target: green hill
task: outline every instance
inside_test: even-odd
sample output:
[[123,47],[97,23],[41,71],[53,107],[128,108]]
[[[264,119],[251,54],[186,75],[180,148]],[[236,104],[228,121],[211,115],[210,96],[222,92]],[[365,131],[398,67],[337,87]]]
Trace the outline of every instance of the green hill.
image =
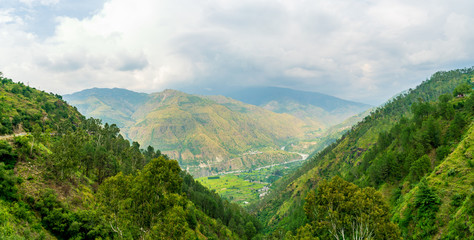
[[92,89],[65,96],[70,103],[77,106],[86,115],[108,120],[119,125],[125,137],[136,141],[142,145],[150,145],[159,149],[172,158],[178,159],[182,167],[196,175],[207,175],[219,172],[232,171],[267,165],[300,158],[298,154],[280,150],[282,146],[304,139],[311,139],[316,138],[314,132],[320,132],[323,125],[314,121],[310,124],[292,115],[275,113],[256,106],[247,104],[222,96],[202,96],[192,95],[173,90],[166,90],[162,92],[146,95],[120,89]]
[[60,96],[42,92],[0,76],[0,101],[2,121],[0,139],[0,239],[252,239],[261,229],[261,224],[252,216],[236,205],[223,200],[214,192],[207,189],[180,168],[177,161],[169,159],[153,148],[139,149],[139,143],[131,143],[120,135],[119,127],[92,118],[86,119],[73,108],[62,101]]
[[79,112],[62,100],[62,97],[58,95],[45,93],[44,91],[39,91],[21,83],[15,84],[11,79],[5,78],[0,74],[0,128],[0,135],[6,135],[28,131],[32,131],[34,125],[38,125],[42,130],[59,131],[71,125],[76,125],[84,118]]
[[[393,223],[397,225],[400,235],[405,239],[471,239],[474,235],[472,228],[473,214],[472,209],[474,198],[472,194],[474,183],[472,157],[473,139],[474,94],[470,93],[473,85],[474,68],[444,72],[438,72],[415,89],[399,96],[374,111],[361,122],[354,126],[335,143],[324,149],[294,173],[281,179],[274,184],[270,195],[256,206],[255,210],[261,220],[266,223],[266,229],[273,236],[323,236],[332,230],[325,228],[335,212],[328,215],[326,206],[327,196],[318,194],[328,185],[323,181],[338,176],[363,188],[372,186],[379,191],[388,206],[387,210]],[[313,215],[312,208],[321,210],[320,215]],[[346,228],[346,237],[356,233]],[[340,184],[336,179],[328,184]],[[369,222],[367,227],[372,226],[376,230],[376,226]],[[338,226],[345,223],[341,222],[332,226]]]
[[[474,219],[474,92],[474,68],[437,73],[416,88],[394,98],[372,112],[333,143],[314,156],[296,171],[277,180],[261,201],[249,207],[259,220],[238,206],[221,199],[215,191],[210,191],[181,169],[177,162],[152,147],[140,150],[140,144],[125,140],[116,124],[104,124],[93,118],[86,119],[57,95],[42,92],[0,76],[0,116],[0,237],[9,239],[263,239],[354,239],[472,239]],[[286,135],[295,126],[281,123],[276,118],[295,122],[300,130],[294,133],[304,137],[305,122],[289,115],[275,113],[225,97],[202,97],[170,90],[150,95],[143,106],[136,109],[130,119],[142,119],[126,131],[148,131],[148,125],[167,123],[157,128],[164,133],[165,143],[173,145],[183,131],[204,135],[210,132],[218,136],[215,140],[207,136],[205,143],[215,141],[219,149],[228,150],[219,138],[228,134],[237,148],[246,149],[243,140],[260,138],[277,147],[295,137]],[[280,151],[262,148],[233,158],[243,166],[261,157],[262,165],[267,160],[263,151],[279,156]],[[261,128],[256,121],[266,121],[268,116],[274,116]],[[334,135],[347,125],[349,121],[334,129]],[[254,135],[243,135],[246,129],[252,129]],[[213,166],[207,162],[205,168],[219,166],[217,159]],[[203,154],[189,150],[193,156]],[[265,133],[272,137],[260,137]]]

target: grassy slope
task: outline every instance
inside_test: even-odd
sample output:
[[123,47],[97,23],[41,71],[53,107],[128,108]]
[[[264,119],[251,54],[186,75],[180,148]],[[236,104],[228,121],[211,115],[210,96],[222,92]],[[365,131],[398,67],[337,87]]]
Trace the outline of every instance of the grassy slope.
[[[474,151],[474,124],[471,124],[470,128],[465,134],[462,140],[450,155],[429,174],[426,178],[428,185],[436,189],[436,194],[440,197],[441,203],[439,210],[436,215],[436,226],[438,233],[434,238],[438,238],[442,235],[446,236],[452,231],[454,231],[453,235],[456,235],[456,225],[462,226],[468,222],[472,225],[474,222],[474,218],[466,213],[473,206],[468,206],[469,202],[473,202],[474,184],[474,165],[473,161]],[[411,209],[407,209],[415,200],[415,196],[419,193],[419,188],[415,187],[398,200],[401,203],[393,209],[393,218],[398,222],[406,216]],[[457,198],[461,199],[459,203],[455,203]]]
[[[34,124],[38,124],[45,129],[49,127],[52,131],[57,131],[61,124],[69,121],[75,124],[79,123],[84,118],[75,108],[67,104],[63,101],[61,96],[46,93],[46,92],[37,90],[21,83],[13,83],[10,79],[0,78],[0,127],[8,127],[10,131],[13,129],[16,132],[31,131]],[[11,134],[12,132],[5,132],[5,134]]]
[[121,128],[126,126],[132,123],[131,115],[136,111],[136,109],[148,99],[148,94],[135,92],[123,89],[113,88],[115,89],[108,89],[94,88],[81,91],[74,94],[66,95],[63,98],[76,107],[82,114],[100,119],[110,124],[114,123]]
[[[294,223],[286,222],[290,219],[295,219],[298,214],[302,215],[302,207],[303,201],[307,193],[316,186],[321,179],[327,179],[335,175],[341,175],[346,178],[351,174],[351,169],[362,161],[364,154],[371,146],[375,144],[379,133],[383,131],[387,131],[403,116],[410,116],[410,108],[411,104],[421,99],[425,101],[435,101],[441,94],[453,92],[454,87],[472,77],[472,70],[468,74],[464,74],[458,70],[456,71],[436,73],[429,81],[424,82],[414,90],[403,96],[399,96],[381,108],[376,110],[353,128],[334,144],[327,148],[317,155],[295,173],[280,180],[275,184],[272,194],[268,197],[257,207],[259,216],[262,221],[267,223],[267,230],[269,230],[281,227],[294,230],[302,224],[302,222]],[[383,192],[389,199],[391,192],[388,185],[386,190],[382,189]]]

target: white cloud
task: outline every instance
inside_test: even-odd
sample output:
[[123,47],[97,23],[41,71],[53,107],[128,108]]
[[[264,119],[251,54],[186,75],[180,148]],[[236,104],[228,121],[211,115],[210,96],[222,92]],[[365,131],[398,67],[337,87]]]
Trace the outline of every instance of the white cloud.
[[285,70],[285,74],[289,76],[290,77],[307,78],[311,78],[318,77],[321,75],[318,71],[310,70],[299,67],[295,67],[287,70]]
[[[122,87],[142,91],[156,91],[171,87],[176,88],[187,85],[206,87],[243,84],[276,85],[324,92],[342,97],[373,103],[380,103],[399,91],[414,86],[437,70],[444,70],[460,62],[472,62],[474,58],[474,32],[468,30],[474,23],[474,3],[468,0],[451,2],[439,1],[422,2],[385,0],[381,1],[306,1],[302,0],[288,1],[255,0],[197,1],[109,0],[92,15],[81,19],[69,16],[57,16],[54,34],[40,39],[26,28],[25,18],[30,16],[23,16],[10,9],[0,9],[0,51],[4,57],[0,58],[1,71],[6,75],[49,91],[66,93],[92,87]],[[22,0],[26,4],[58,5],[58,0]]]
[[20,0],[18,1],[29,6],[40,5],[44,5],[46,6],[58,4],[59,0]]

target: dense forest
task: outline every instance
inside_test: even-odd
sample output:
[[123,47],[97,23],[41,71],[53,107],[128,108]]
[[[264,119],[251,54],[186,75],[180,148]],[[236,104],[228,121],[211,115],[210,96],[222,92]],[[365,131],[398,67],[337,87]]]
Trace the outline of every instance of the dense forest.
[[474,182],[473,137],[474,97],[472,93],[474,74],[474,68],[444,72],[438,72],[415,89],[396,97],[374,111],[337,141],[319,153],[294,173],[284,177],[275,183],[272,193],[252,209],[265,224],[265,230],[272,239],[291,238],[352,239],[474,239],[474,197],[473,190]]
[[220,198],[216,193],[207,189],[180,168],[177,162],[151,147],[141,149],[139,143],[126,141],[115,124],[110,125],[93,118],[86,119],[57,95],[45,93],[2,76],[0,92],[0,132],[0,239],[252,239],[263,227],[256,219],[238,206]]
[[0,94],[0,237],[8,239],[474,239],[474,223],[474,97],[473,90],[474,68],[436,73],[418,87],[396,97],[376,109],[334,143],[316,154],[300,168],[273,183],[270,194],[254,205],[244,209],[225,200],[196,181],[173,160],[152,147],[143,148],[136,142],[125,140],[115,124],[108,124],[92,118],[86,119],[57,95],[40,91],[2,76]]

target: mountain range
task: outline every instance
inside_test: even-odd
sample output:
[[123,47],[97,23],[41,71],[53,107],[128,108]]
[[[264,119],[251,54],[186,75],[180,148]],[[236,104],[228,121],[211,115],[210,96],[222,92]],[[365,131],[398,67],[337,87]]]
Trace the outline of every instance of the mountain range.
[[[15,239],[283,239],[474,239],[474,211],[474,68],[435,73],[417,87],[398,95],[365,116],[359,115],[348,120],[336,129],[360,118],[360,122],[352,126],[334,142],[317,153],[296,170],[282,176],[265,189],[264,197],[244,209],[222,198],[214,191],[207,189],[180,168],[177,162],[150,146],[144,148],[123,138],[117,126],[91,118],[87,119],[58,95],[49,94],[0,76],[0,217],[0,236]],[[133,111],[132,117],[120,117],[134,120],[133,114],[155,118],[154,114],[166,117],[178,112],[180,116],[212,110],[224,117],[226,113],[233,117],[239,116],[229,111],[265,115],[270,111],[221,96],[203,97],[170,90],[148,96],[154,103],[147,107],[135,108],[114,102],[115,106]],[[197,118],[202,125],[191,123],[189,130],[212,124],[205,118]],[[212,176],[207,180],[227,183],[218,176]],[[294,120],[295,116],[270,112],[278,117],[289,116]],[[260,151],[254,150],[245,155],[258,155]],[[103,106],[99,96],[94,102]],[[171,107],[173,114],[166,112]]]
[[316,92],[303,91],[285,88],[275,87],[247,87],[234,90],[228,90],[224,92],[224,95],[246,103],[262,107],[271,111],[279,113],[288,113],[308,122],[317,121],[328,127],[335,125],[352,116],[362,112],[372,107],[371,105],[345,100],[332,96]]
[[[63,97],[86,116],[102,119],[107,122],[117,124],[126,138],[135,140],[142,145],[150,145],[159,149],[172,158],[177,159],[184,168],[194,174],[203,175],[234,170],[240,170],[301,158],[298,154],[281,150],[282,146],[299,144],[303,140],[306,147],[295,147],[300,151],[311,153],[315,144],[328,128],[343,121],[347,117],[368,109],[368,105],[348,101],[325,95],[279,88],[266,88],[259,97],[256,89],[248,89],[247,94],[242,93],[239,97],[247,102],[262,105],[256,106],[223,96],[207,96],[193,95],[170,89],[152,94],[138,93],[123,89],[106,89],[92,88]],[[311,144],[306,143],[313,140]]]

